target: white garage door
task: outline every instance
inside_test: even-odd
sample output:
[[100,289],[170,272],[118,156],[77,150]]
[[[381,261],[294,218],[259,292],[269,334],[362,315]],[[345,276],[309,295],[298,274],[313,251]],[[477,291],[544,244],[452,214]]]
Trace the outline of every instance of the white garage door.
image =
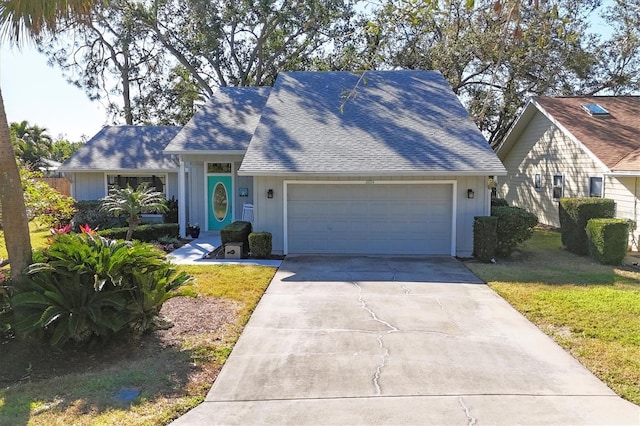
[[452,233],[452,184],[287,184],[287,236],[289,253],[337,253],[360,254],[450,254]]

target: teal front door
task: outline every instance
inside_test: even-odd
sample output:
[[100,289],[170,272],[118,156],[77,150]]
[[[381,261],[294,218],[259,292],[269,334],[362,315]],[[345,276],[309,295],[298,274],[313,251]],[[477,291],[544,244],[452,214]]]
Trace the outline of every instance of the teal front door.
[[208,230],[219,230],[233,221],[232,206],[232,176],[207,176],[208,198]]

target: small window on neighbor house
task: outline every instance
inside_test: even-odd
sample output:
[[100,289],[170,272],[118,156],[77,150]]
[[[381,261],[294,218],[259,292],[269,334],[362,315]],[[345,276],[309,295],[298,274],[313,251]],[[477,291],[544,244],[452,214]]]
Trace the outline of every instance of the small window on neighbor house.
[[541,178],[541,174],[535,174],[534,179],[534,188],[535,190],[540,191],[542,188]]
[[554,175],[553,178],[553,200],[558,200],[563,197],[564,181],[563,176],[561,175]]
[[603,195],[603,178],[601,177],[590,177],[589,180],[589,196],[592,197],[602,197]]
[[231,173],[231,163],[208,163],[207,166],[207,173]]
[[600,105],[596,103],[584,103],[580,106],[591,115],[594,116],[602,116],[609,115],[609,113],[605,108]]

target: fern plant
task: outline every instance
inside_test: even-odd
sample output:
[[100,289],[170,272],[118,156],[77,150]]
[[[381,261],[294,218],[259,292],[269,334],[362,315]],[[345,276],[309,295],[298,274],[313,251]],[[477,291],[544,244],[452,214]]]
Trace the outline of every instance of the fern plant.
[[63,346],[67,341],[85,342],[96,339],[107,340],[118,334],[128,334],[138,335],[151,329],[163,303],[172,297],[180,295],[193,295],[183,287],[193,279],[184,272],[180,273],[167,261],[163,252],[146,243],[110,240],[103,237],[86,234],[63,234],[56,236],[45,254],[44,262],[31,265],[26,280],[18,286],[11,302],[16,319],[14,326],[17,332],[28,335],[41,334],[49,338],[52,346]]

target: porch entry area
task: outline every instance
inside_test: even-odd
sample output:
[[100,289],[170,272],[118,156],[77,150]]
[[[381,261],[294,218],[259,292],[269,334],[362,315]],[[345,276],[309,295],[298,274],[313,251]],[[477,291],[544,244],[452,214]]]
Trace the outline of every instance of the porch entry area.
[[207,173],[206,179],[207,195],[207,230],[219,230],[233,222],[233,176],[232,163],[207,163],[206,167]]

